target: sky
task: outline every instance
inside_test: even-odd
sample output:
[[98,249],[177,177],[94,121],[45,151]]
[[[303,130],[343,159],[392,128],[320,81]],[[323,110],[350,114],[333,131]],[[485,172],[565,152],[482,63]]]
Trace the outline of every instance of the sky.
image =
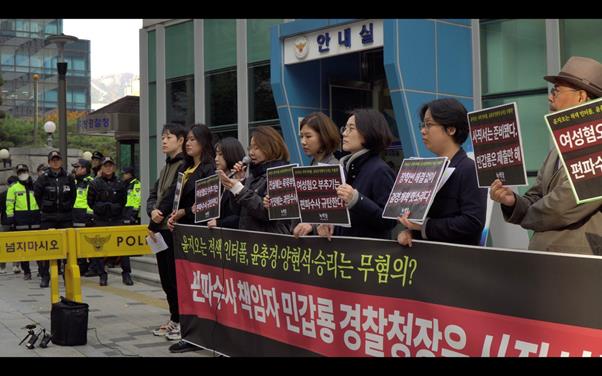
[[81,39],[90,39],[91,59],[91,78],[98,78],[104,75],[109,75],[119,73],[133,73],[139,76],[139,30],[142,26],[142,19],[63,19],[63,34],[75,36]]

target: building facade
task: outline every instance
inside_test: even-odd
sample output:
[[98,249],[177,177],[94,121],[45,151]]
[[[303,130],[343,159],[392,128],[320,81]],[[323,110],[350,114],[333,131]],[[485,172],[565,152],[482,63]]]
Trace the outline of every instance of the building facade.
[[[171,20],[144,20],[140,35],[141,84],[140,120],[141,140],[150,140],[141,144],[141,176],[147,180],[143,187],[151,185],[163,164],[163,157],[160,152],[160,131],[165,122],[176,121],[186,124],[205,122],[218,137],[232,135],[248,145],[249,130],[258,125],[273,125],[282,132],[291,153],[291,162],[308,163],[298,142],[298,125],[301,118],[312,111],[321,111],[331,116],[339,127],[344,125],[346,111],[355,107],[373,107],[384,113],[397,140],[384,156],[396,166],[403,157],[430,155],[420,140],[418,110],[424,102],[443,97],[453,97],[463,103],[469,111],[517,101],[529,179],[531,184],[547,152],[553,145],[542,117],[548,112],[547,94],[549,87],[543,76],[556,73],[571,55],[588,56],[602,61],[602,53],[598,41],[602,20],[560,20],[556,19],[516,20],[442,19],[302,19],[298,20],[218,19]],[[501,215],[493,210],[491,229],[498,226],[498,246],[515,246],[513,239],[522,244],[527,237],[506,233]],[[469,142],[464,145],[468,152],[472,149]]]
[[[58,57],[58,50],[55,44],[45,45],[45,38],[63,33],[62,19],[0,19],[0,69],[5,84],[1,87],[3,102],[3,111],[15,117],[26,117],[33,118],[37,108],[40,117],[46,112],[58,110],[58,75],[56,65]],[[64,54],[64,61],[68,63],[66,100],[68,111],[78,111],[89,112],[91,103],[90,90],[90,40],[80,40],[65,45]]]

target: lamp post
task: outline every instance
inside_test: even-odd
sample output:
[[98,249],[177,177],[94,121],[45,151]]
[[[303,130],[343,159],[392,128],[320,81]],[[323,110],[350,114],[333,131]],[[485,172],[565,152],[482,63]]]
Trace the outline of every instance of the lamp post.
[[3,166],[6,170],[7,166],[9,169],[11,166],[10,152],[6,149],[1,149],[0,152],[0,158],[3,162]]
[[38,83],[40,76],[39,74],[35,74],[32,76],[34,83],[34,116],[33,137],[33,145],[35,145],[37,139],[37,135],[38,113]]
[[92,157],[92,153],[90,151],[86,151],[82,153],[82,158],[88,161],[91,161]]
[[47,121],[44,125],[44,129],[47,134],[47,144],[49,147],[53,147],[53,134],[56,130],[56,125],[55,123],[51,121]]
[[63,161],[65,170],[69,169],[68,168],[67,141],[67,125],[66,102],[66,83],[67,63],[65,63],[63,53],[65,44],[79,40],[78,37],[61,34],[59,35],[54,35],[46,38],[46,44],[56,44],[59,52],[59,59],[57,63],[59,90],[59,96],[58,100],[59,110],[59,127],[60,131],[59,148],[60,152],[63,157]]

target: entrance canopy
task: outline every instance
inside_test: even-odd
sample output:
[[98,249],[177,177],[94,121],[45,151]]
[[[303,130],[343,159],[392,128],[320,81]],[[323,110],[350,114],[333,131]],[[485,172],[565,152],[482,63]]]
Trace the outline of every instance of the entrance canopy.
[[85,117],[81,118],[78,124],[78,129],[80,133],[95,135],[113,135],[117,141],[139,140],[139,96],[126,96],[97,110],[92,112]]

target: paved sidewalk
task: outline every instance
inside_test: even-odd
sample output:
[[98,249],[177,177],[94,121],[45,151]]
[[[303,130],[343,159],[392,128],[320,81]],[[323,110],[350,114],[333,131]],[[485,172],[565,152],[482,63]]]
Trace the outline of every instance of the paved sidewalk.
[[[214,353],[204,350],[179,354],[171,354],[167,348],[174,342],[168,341],[163,337],[154,336],[151,331],[170,318],[164,292],[159,288],[138,282],[131,286],[125,286],[121,281],[121,277],[109,273],[108,286],[102,287],[98,285],[98,277],[81,278],[83,302],[89,304],[87,345],[70,347],[54,345],[51,341],[46,349],[39,348],[39,340],[35,343],[35,348],[30,350],[25,347],[25,341],[21,346],[17,345],[27,333],[25,325],[34,323],[50,332],[50,288],[39,288],[39,278],[35,278],[37,266],[31,262],[33,279],[29,281],[23,280],[23,274],[14,274],[7,264],[7,274],[0,274],[0,357],[173,357],[212,357]],[[61,276],[59,276],[59,294],[64,296],[64,284]]]

